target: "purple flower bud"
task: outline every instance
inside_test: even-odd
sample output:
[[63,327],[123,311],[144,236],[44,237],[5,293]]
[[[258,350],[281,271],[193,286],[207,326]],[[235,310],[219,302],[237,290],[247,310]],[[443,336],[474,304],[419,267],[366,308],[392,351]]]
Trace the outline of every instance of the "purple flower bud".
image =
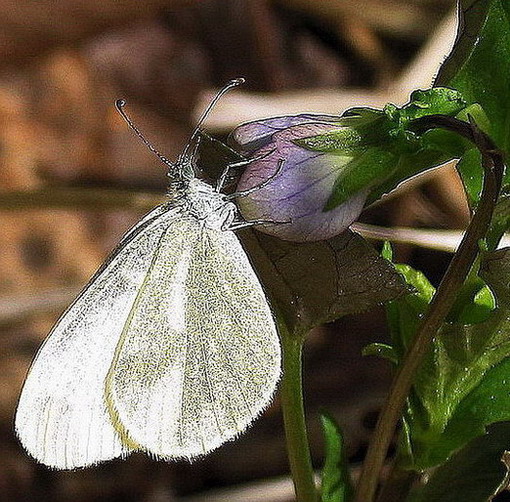
[[238,183],[237,191],[243,191],[260,185],[273,176],[273,181],[248,195],[239,197],[237,201],[242,215],[247,221],[262,220],[276,223],[259,225],[256,229],[286,240],[301,242],[327,239],[344,231],[360,215],[369,190],[360,191],[344,203],[329,211],[323,210],[332,193],[334,183],[353,156],[311,151],[296,144],[294,140],[315,136],[341,127],[338,116],[307,114],[274,118],[242,125],[235,130],[232,137],[242,152],[255,160],[248,164]]

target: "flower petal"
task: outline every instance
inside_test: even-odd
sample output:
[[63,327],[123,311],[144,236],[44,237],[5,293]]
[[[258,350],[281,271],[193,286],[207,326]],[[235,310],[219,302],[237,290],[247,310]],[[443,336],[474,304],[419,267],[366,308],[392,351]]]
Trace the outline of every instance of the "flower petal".
[[230,139],[233,144],[244,154],[252,153],[269,143],[273,135],[277,132],[297,125],[309,123],[322,123],[331,124],[339,121],[340,116],[306,113],[298,115],[274,117],[257,121],[249,122],[241,125],[232,132]]

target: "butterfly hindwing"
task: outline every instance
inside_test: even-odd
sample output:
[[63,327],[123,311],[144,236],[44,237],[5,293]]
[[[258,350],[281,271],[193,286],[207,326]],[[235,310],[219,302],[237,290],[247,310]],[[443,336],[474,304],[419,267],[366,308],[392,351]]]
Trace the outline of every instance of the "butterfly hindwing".
[[209,229],[191,216],[174,222],[162,238],[157,257],[144,284],[118,347],[107,382],[108,396],[128,437],[153,455],[164,458],[193,457],[206,453],[241,432],[269,403],[280,373],[280,349],[274,322],[262,289],[245,253],[233,232]]

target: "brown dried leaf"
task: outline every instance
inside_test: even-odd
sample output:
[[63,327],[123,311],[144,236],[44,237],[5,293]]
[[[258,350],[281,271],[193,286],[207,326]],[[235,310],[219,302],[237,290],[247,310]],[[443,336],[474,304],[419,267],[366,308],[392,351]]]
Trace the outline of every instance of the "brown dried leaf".
[[312,328],[324,323],[332,321],[346,315],[366,310],[374,306],[394,299],[407,292],[407,287],[400,276],[389,262],[382,258],[363,238],[349,230],[330,240],[310,243],[296,243],[283,241],[254,230],[242,232],[242,240],[275,310],[285,323],[289,331],[297,335],[304,335]]

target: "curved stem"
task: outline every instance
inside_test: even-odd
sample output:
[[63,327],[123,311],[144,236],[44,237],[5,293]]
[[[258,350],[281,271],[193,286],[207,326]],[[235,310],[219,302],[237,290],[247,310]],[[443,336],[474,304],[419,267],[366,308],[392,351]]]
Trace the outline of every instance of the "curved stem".
[[358,484],[355,502],[373,502],[383,464],[397,424],[400,418],[415,375],[429,349],[430,344],[454,303],[458,292],[470,270],[479,251],[478,242],[486,235],[501,185],[504,168],[501,155],[490,139],[474,125],[446,116],[438,115],[420,118],[414,121],[414,129],[422,131],[434,128],[445,128],[458,133],[474,142],[482,154],[482,165],[485,172],[483,189],[480,202],[461,243],[448,268],[422,320],[402,362],[395,376],[386,401],[380,414],[373,438],[369,446]]
[[281,335],[283,355],[283,376],[281,388],[281,400],[289,462],[295,490],[297,502],[317,502],[318,496],[314,481],[314,475],[312,467],[306,428],[304,409],[302,385],[302,351],[303,339],[299,337],[293,337],[280,322],[279,330]]

